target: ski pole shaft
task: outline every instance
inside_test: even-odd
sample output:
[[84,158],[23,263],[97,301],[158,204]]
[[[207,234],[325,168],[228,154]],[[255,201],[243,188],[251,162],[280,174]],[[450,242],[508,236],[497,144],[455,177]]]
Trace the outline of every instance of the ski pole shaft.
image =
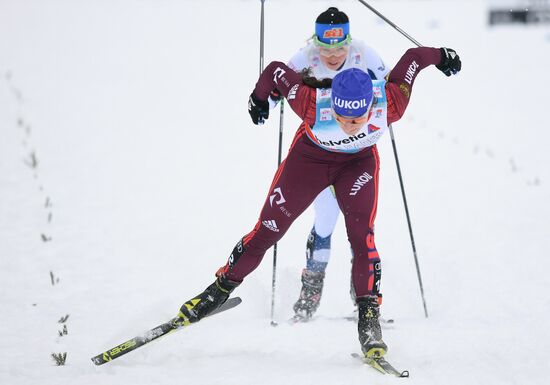
[[363,0],[357,0],[370,10],[385,21],[387,23],[399,32],[417,46],[420,47],[423,45],[409,35],[403,30],[394,23],[392,22],[382,14],[373,7]]
[[282,149],[283,129],[284,108],[284,97],[280,102],[280,115],[279,134],[278,155],[278,165],[279,167],[282,161]]
[[[276,326],[277,324],[274,319],[275,305],[276,272],[277,256],[277,243],[275,243],[273,247],[273,258],[272,281],[271,309],[271,325]],[[259,70],[260,76],[263,71],[264,67],[264,6],[265,0],[260,0],[261,2],[260,30],[260,68]],[[278,166],[280,165],[281,161],[282,138],[283,110],[283,104],[281,100],[281,107],[279,136],[278,157]]]
[[420,270],[412,227],[408,207],[404,186],[396,145],[392,127],[390,123],[389,127],[393,150],[399,178],[400,185],[406,216],[409,232],[413,254],[416,268],[417,274],[423,305],[425,317],[428,318],[428,313],[425,298],[421,274]]
[[260,76],[264,68],[264,4],[265,0],[260,0],[261,2],[261,7],[260,28],[260,54],[259,71]]
[[[392,127],[390,123],[389,128],[392,144],[393,151],[396,163],[400,185],[406,216],[412,248],[417,274],[425,317],[428,318],[428,314],[420,269],[412,227],[404,186],[400,165],[398,157],[395,138]],[[417,46],[419,47],[423,46],[399,27],[366,2],[363,0],[357,0],[360,2],[366,7],[378,16],[408,39]]]
[[[272,281],[272,287],[271,310],[271,326],[277,326],[277,322],[274,320],[275,304],[276,275],[277,259],[277,243],[275,243],[273,249],[273,258]],[[280,104],[280,119],[279,130],[278,153],[278,168],[282,161],[282,146],[283,132],[284,110],[284,99],[281,99]]]

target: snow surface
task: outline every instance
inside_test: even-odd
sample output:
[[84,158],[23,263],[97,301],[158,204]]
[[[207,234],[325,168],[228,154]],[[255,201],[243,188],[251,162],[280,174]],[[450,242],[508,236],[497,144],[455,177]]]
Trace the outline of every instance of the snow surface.
[[[412,373],[408,381],[384,377],[349,357],[359,350],[355,324],[333,318],[352,313],[349,289],[350,254],[341,219],[333,237],[333,252],[318,321],[296,326],[285,325],[299,290],[305,242],[314,215],[308,209],[278,245],[276,328],[270,326],[272,252],[235,293],[243,298],[241,306],[97,368],[89,358],[175,315],[180,305],[211,283],[239,238],[253,227],[277,164],[278,116],[261,128],[250,123],[245,103],[258,75],[260,1],[97,0],[0,1],[0,385],[17,384],[383,384],[404,381],[411,384],[543,384],[549,369],[550,338],[546,323],[550,312],[547,243],[550,213],[548,105],[550,33],[548,26],[487,28],[488,5],[481,1],[375,1],[371,4],[424,45],[454,47],[462,57],[464,70],[449,80],[433,67],[424,71],[417,81],[410,106],[402,121],[394,125],[430,316],[424,317],[389,135],[381,141],[382,170],[376,241],[383,261],[384,316],[396,319],[395,327],[383,330],[391,363]],[[332,4],[325,1],[266,1],[265,62],[289,59],[311,33],[315,16]],[[353,35],[370,43],[392,66],[411,43],[355,0],[333,2],[350,15]],[[284,136],[285,152],[299,121],[287,109]],[[67,365],[58,368],[49,355],[67,351]],[[63,325],[57,321],[67,314],[67,335],[58,336]]]

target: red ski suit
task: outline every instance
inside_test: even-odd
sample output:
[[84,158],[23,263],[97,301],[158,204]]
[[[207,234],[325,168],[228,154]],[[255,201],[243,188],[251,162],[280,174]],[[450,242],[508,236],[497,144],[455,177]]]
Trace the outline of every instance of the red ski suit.
[[[271,91],[277,89],[287,100],[292,109],[303,121],[295,136],[286,158],[276,172],[258,221],[253,230],[242,238],[234,249],[227,263],[218,273],[233,281],[240,282],[259,265],[266,251],[281,239],[292,223],[313,201],[320,192],[330,185],[334,186],[336,197],[341,210],[344,215],[348,238],[353,252],[352,280],[357,297],[380,294],[380,281],[381,273],[380,260],[374,241],[374,224],[377,208],[379,172],[379,157],[375,144],[356,153],[341,153],[328,151],[313,143],[305,134],[305,130],[314,125],[316,120],[316,89],[304,85],[301,76],[281,62],[272,62],[264,69],[253,92],[259,100],[266,100]],[[400,119],[407,107],[415,78],[422,69],[432,64],[437,65],[441,60],[440,49],[423,47],[408,50],[389,74],[385,88],[387,97],[387,119],[389,124]]]

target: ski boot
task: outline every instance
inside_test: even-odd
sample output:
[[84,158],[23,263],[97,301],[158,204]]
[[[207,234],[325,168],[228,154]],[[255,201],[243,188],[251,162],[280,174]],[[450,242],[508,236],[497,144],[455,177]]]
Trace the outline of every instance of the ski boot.
[[317,310],[319,306],[323,288],[325,273],[323,272],[315,272],[304,269],[302,273],[302,287],[298,301],[294,304],[293,308],[295,312],[293,319],[296,322],[305,322],[309,320]]
[[206,288],[206,290],[185,303],[181,307],[177,317],[174,321],[174,326],[178,327],[187,326],[198,321],[207,316],[225,302],[226,302],[232,291],[240,284],[219,276],[216,281]]
[[387,351],[387,346],[382,339],[382,334],[379,321],[380,307],[377,296],[369,296],[357,298],[357,305],[359,310],[358,331],[362,350],[366,358],[376,358],[383,357]]

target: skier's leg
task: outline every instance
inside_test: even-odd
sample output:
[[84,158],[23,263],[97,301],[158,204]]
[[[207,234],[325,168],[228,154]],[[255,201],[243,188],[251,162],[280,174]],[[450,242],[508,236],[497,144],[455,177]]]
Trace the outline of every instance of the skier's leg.
[[294,319],[297,321],[305,321],[309,319],[317,309],[320,303],[324,282],[325,272],[330,256],[330,250],[331,236],[335,226],[339,213],[339,209],[332,187],[327,187],[314,200],[315,216],[314,225],[308,237],[306,245],[306,267],[302,272],[301,279],[302,283],[299,298],[293,307],[295,314]]
[[308,246],[306,251],[307,263],[306,268],[311,271],[318,272],[324,272],[330,257],[330,248],[331,236],[336,224],[340,210],[334,194],[334,188],[331,186],[325,189],[315,198],[314,202],[315,216],[314,225],[308,237]]
[[303,156],[313,149],[305,145],[302,136],[297,134],[287,157],[280,166],[275,175],[266,200],[257,223],[253,230],[242,238],[236,245],[227,262],[217,273],[217,280],[203,292],[184,304],[180,310],[179,316],[183,323],[196,322],[226,301],[232,291],[250,273],[259,265],[266,251],[282,237],[296,218],[307,208],[317,194],[328,185],[328,178],[317,162],[312,161],[310,156]]
[[374,241],[374,224],[377,208],[379,173],[379,156],[375,146],[370,151],[356,161],[348,164],[341,170],[334,183],[337,199],[344,215],[348,237],[353,250],[352,281],[357,298],[356,301],[359,311],[358,333],[363,352],[367,357],[383,356],[388,349],[383,340],[379,320],[379,305],[381,301],[380,287],[381,269],[380,259]]
[[310,152],[318,153],[324,151],[308,143],[308,138],[296,139],[287,157],[276,172],[258,221],[253,230],[242,238],[234,249],[227,263],[220,272],[229,279],[240,282],[259,265],[266,251],[282,238],[294,220],[311,204],[314,199],[328,184],[328,177],[324,166],[310,157]]

